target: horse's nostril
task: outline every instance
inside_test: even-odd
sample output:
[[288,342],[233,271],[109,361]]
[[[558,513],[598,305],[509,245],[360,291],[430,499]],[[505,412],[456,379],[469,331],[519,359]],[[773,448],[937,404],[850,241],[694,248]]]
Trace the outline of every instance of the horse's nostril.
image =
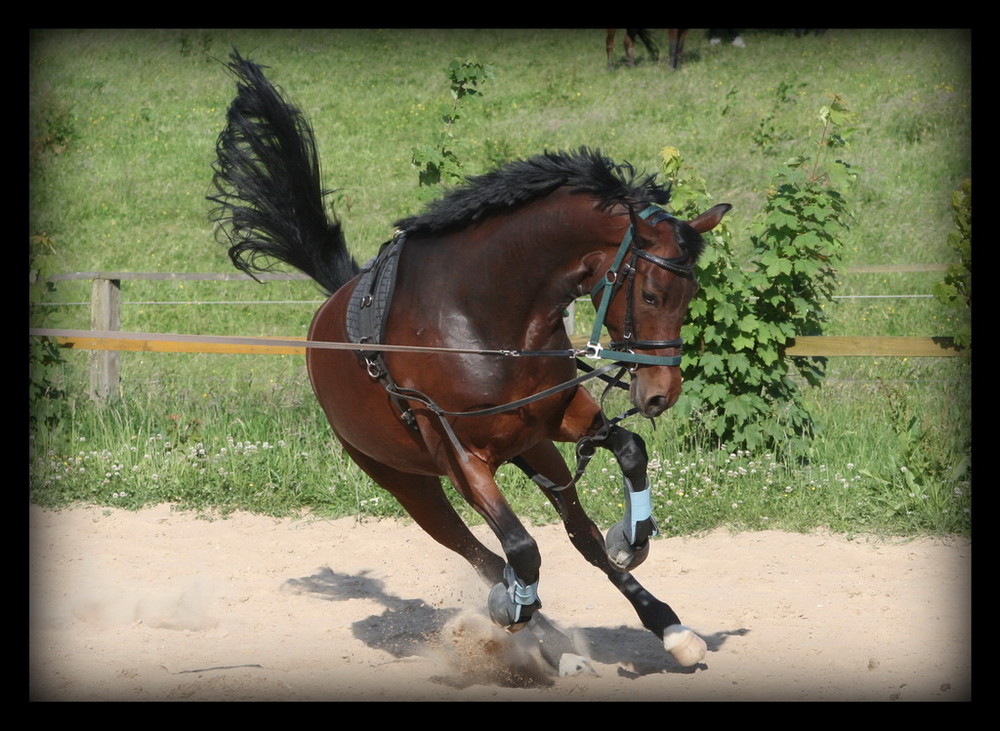
[[668,409],[671,405],[669,400],[665,396],[659,395],[653,397],[648,400],[644,409],[644,415],[648,417],[654,417],[659,415]]

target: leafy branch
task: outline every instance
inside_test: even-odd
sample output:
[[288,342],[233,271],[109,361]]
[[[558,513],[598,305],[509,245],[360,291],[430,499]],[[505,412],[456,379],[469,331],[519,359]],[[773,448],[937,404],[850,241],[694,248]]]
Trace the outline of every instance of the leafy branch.
[[[828,153],[844,145],[843,127],[852,117],[839,97],[819,113],[823,125],[814,158],[793,157],[776,176],[765,205],[756,217],[750,233],[751,267],[738,266],[731,245],[731,233],[725,226],[706,235],[709,244],[699,264],[700,291],[691,305],[689,321],[681,333],[687,343],[697,344],[697,353],[687,358],[684,366],[685,392],[677,408],[690,419],[691,436],[708,434],[721,442],[774,449],[795,444],[815,428],[792,375],[795,371],[811,386],[821,385],[826,360],[785,356],[796,335],[819,335],[826,320],[824,309],[836,287],[835,267],[841,253],[840,237],[850,218],[845,198],[833,183],[848,184],[857,173],[843,160],[828,160]],[[711,203],[703,181],[686,170],[675,148],[664,148],[663,169],[672,186],[675,215],[688,219]]]
[[936,285],[934,290],[935,298],[951,309],[950,317],[955,322],[954,342],[971,353],[971,243],[972,239],[971,226],[972,205],[971,200],[971,180],[965,180],[957,191],[952,192],[953,219],[955,224],[955,230],[950,233],[948,239],[950,245],[960,259],[950,265],[943,280]]
[[440,116],[444,126],[431,142],[413,149],[411,161],[418,170],[419,184],[422,188],[457,182],[465,177],[462,161],[455,147],[454,127],[464,114],[467,102],[481,94],[480,86],[495,76],[492,67],[473,60],[456,59],[451,62],[447,71],[453,102],[441,110]]

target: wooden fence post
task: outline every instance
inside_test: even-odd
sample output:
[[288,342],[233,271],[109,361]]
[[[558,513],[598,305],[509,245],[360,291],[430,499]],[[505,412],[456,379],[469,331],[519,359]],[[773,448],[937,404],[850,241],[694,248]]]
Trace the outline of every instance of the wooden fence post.
[[[120,279],[95,278],[92,286],[91,309],[91,329],[98,331],[119,331],[121,325],[120,302]],[[115,350],[95,350],[90,353],[90,397],[99,402],[109,401],[117,398],[120,380],[120,352]]]

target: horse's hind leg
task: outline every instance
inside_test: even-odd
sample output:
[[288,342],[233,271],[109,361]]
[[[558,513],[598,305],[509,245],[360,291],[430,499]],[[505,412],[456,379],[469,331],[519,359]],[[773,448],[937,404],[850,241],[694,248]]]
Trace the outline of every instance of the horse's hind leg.
[[541,561],[536,543],[526,531],[500,492],[488,467],[476,459],[450,473],[451,481],[463,496],[485,519],[500,541],[506,560],[488,549],[474,536],[449,502],[437,477],[404,473],[380,463],[344,444],[345,450],[364,471],[396,498],[411,517],[435,540],[466,558],[489,584],[493,585],[489,602],[491,616],[494,622],[510,631],[522,629],[541,605],[537,597],[537,586]]
[[614,66],[613,57],[614,59],[615,38],[617,29],[607,29],[606,40],[607,65],[609,69]]
[[508,561],[503,572],[503,580],[492,586],[488,602],[491,619],[509,632],[515,632],[527,627],[539,643],[539,649],[547,661],[563,675],[571,675],[586,671],[590,667],[585,659],[577,654],[572,641],[545,618],[539,610],[541,606],[537,593],[541,560],[536,542],[531,537],[513,512],[497,486],[491,471],[481,464],[469,465],[451,476],[453,483],[474,508],[484,517],[500,541]]
[[[599,529],[585,512],[580,502],[575,487],[554,490],[543,485],[543,491],[560,515],[572,543],[588,562],[600,569],[633,606],[643,626],[661,638],[665,647],[681,665],[690,666],[701,662],[707,649],[704,641],[690,629],[681,624],[680,619],[669,605],[657,599],[628,572],[623,572],[613,567],[606,552],[604,539]],[[528,451],[514,462],[537,481],[557,486],[568,485],[572,477],[559,451],[553,443],[545,442]]]

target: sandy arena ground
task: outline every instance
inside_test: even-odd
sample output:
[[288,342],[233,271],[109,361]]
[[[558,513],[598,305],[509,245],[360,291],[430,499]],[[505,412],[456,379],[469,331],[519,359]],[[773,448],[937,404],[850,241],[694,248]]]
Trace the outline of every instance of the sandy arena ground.
[[[620,594],[573,549],[559,525],[533,528],[544,559],[539,590],[547,617],[576,639],[580,653],[590,658],[591,672],[564,678],[548,673],[530,631],[508,636],[485,618],[486,589],[464,561],[432,541],[417,526],[370,520],[282,520],[243,514],[212,522],[162,506],[137,512],[78,509],[55,512],[30,507],[30,699],[58,701],[971,701],[971,541],[893,541],[814,534],[714,532],[703,537],[659,539],[635,576],[705,638],[710,649],[703,665],[682,669],[641,624]],[[492,546],[498,544],[483,526],[476,533]]]

